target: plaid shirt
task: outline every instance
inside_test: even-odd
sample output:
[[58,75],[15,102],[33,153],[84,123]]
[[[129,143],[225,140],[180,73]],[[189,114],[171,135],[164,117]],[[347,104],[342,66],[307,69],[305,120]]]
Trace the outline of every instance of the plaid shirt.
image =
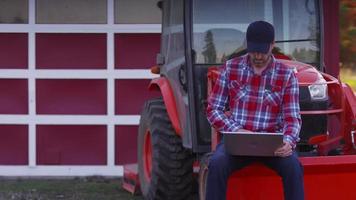
[[[248,54],[240,57],[232,59],[226,62],[214,86],[213,90],[208,99],[207,116],[209,121],[216,130],[223,131],[235,131],[239,129],[245,129],[256,132],[284,132],[284,141],[289,141],[294,148],[299,140],[299,133],[301,125],[301,121],[299,103],[299,91],[298,82],[292,68],[287,67],[272,56],[272,60],[264,71],[259,75],[255,74],[249,62]],[[226,112],[229,108],[230,112]]]

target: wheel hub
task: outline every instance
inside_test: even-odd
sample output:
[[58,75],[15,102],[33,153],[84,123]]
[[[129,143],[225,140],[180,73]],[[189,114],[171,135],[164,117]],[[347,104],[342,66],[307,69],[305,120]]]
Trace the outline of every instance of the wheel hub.
[[144,137],[144,142],[143,155],[143,161],[144,175],[147,181],[149,181],[151,180],[152,162],[152,148],[151,139],[151,135],[149,130],[146,130]]

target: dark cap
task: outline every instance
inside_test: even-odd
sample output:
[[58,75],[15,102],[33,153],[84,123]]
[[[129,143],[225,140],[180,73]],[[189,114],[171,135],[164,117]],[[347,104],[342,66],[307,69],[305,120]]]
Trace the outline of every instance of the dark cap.
[[247,46],[247,50],[248,52],[252,52],[267,53],[270,47],[270,46],[274,41],[274,27],[270,23],[263,21],[255,21],[248,26],[246,34]]

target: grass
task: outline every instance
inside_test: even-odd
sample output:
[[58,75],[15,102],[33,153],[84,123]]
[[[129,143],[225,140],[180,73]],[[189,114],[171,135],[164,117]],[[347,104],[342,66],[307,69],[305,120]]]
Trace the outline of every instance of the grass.
[[128,192],[123,190],[121,186],[121,180],[117,178],[116,179],[110,178],[111,179],[100,177],[87,177],[85,178],[57,179],[6,179],[2,178],[0,181],[0,200],[51,200],[142,200],[142,196],[133,196]]
[[344,82],[348,84],[352,87],[353,91],[355,91],[356,93],[356,70],[346,69],[345,68],[341,68],[340,75],[340,79],[341,77],[342,82]]

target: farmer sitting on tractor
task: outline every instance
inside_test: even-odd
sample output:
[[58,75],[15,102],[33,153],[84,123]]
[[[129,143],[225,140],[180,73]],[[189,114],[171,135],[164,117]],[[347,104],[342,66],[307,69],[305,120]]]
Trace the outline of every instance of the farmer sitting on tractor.
[[[282,178],[284,190],[284,198],[287,200],[300,200],[304,199],[303,177],[303,170],[295,151],[296,144],[299,139],[299,133],[301,125],[298,82],[292,68],[288,68],[283,64],[276,60],[272,54],[272,50],[274,46],[274,28],[270,23],[263,21],[256,21],[249,25],[246,33],[247,49],[247,54],[239,57],[228,60],[224,65],[223,70],[218,79],[208,100],[207,115],[209,121],[213,127],[219,131],[228,131],[233,132],[237,131],[252,132],[283,132],[283,145],[275,150],[275,156],[270,157],[240,156],[231,155],[226,152],[223,140],[218,145],[216,150],[209,160],[206,200],[217,200],[226,199],[227,182],[230,174],[236,170],[243,168],[253,162],[260,162],[277,172]],[[227,106],[231,114],[226,114]]]

